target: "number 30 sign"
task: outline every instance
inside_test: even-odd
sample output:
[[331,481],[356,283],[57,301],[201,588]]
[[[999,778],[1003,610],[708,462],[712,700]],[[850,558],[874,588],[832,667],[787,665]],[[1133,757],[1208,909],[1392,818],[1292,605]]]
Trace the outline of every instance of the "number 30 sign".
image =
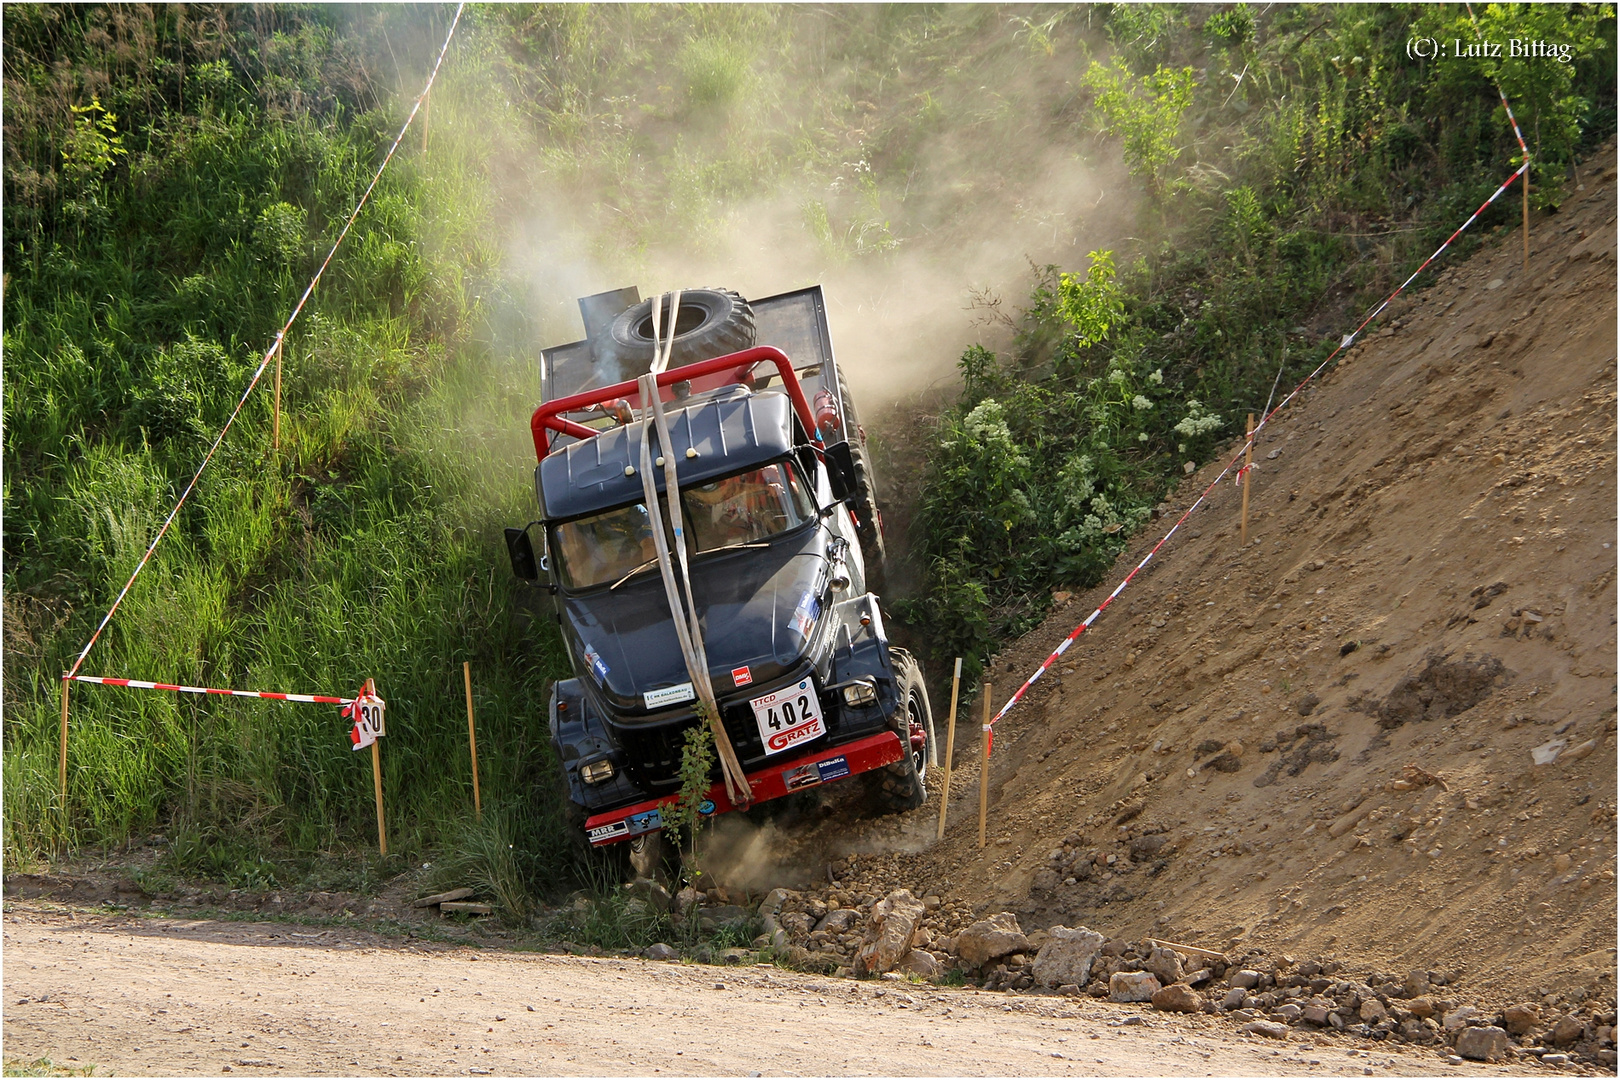
[[360,750],[370,746],[378,739],[386,735],[385,716],[385,702],[377,694],[372,680],[368,679],[365,685],[352,703],[344,711],[343,715],[355,723],[349,735],[353,750]]

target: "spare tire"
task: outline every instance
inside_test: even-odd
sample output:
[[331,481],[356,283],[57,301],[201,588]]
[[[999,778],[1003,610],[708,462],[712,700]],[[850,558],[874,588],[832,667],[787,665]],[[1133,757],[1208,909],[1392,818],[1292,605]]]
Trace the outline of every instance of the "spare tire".
[[[676,335],[672,346],[668,365],[670,369],[750,348],[755,344],[755,324],[753,312],[747,301],[735,291],[714,289],[694,289],[681,292],[675,323]],[[646,300],[627,309],[614,319],[598,351],[614,355],[623,367],[647,371],[655,353],[652,314],[654,301],[662,302],[661,319],[668,320],[669,301],[667,295]],[[667,341],[668,322],[660,327]]]

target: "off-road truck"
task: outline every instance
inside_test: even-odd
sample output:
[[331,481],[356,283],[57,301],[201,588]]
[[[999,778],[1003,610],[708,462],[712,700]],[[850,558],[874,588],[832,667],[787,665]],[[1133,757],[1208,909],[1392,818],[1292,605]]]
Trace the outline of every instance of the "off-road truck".
[[[655,340],[654,303],[666,328],[674,296],[642,300],[634,287],[579,299],[586,338],[541,352],[541,403],[532,416],[539,520],[505,531],[515,575],[550,591],[575,676],[553,685],[549,728],[573,810],[591,846],[627,842],[638,872],[661,857],[662,809],[677,793],[685,734],[699,719],[699,696],[676,623],[678,596],[662,579],[654,527],[675,551],[663,454],[674,456],[691,598],[718,713],[749,790],[732,799],[717,767],[702,813],[720,813],[862,774],[876,809],[903,810],[922,805],[933,739],[930,707],[918,662],[889,643],[876,591],[883,581],[883,533],[865,436],[833,353],[822,289],[818,286],[748,302],[734,292],[708,289],[679,292],[671,340]],[[653,370],[671,446],[663,447],[639,378]],[[657,506],[648,511],[644,471],[656,476]],[[656,467],[646,471],[643,439],[653,439]]]

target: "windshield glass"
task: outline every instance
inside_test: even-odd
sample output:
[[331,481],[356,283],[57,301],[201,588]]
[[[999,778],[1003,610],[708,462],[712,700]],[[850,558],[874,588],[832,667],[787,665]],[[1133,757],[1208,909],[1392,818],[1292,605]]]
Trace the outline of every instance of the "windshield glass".
[[682,501],[696,553],[764,540],[793,528],[813,515],[812,502],[789,462],[779,462],[765,467],[682,490]]
[[571,588],[583,588],[616,581],[655,557],[656,552],[650,519],[645,505],[639,503],[557,525],[554,530],[554,544],[562,585]]
[[[689,551],[698,554],[730,546],[766,540],[814,517],[813,503],[793,464],[785,461],[681,490]],[[552,549],[561,585],[574,590],[615,583],[657,557],[650,519],[644,504],[639,503],[554,525]],[[665,509],[666,539],[670,537]]]

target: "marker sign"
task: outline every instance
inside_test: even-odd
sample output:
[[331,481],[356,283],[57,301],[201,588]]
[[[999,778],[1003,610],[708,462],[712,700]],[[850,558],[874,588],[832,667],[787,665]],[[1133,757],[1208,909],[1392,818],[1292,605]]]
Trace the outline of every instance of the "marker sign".
[[350,735],[352,749],[357,751],[370,746],[378,739],[386,735],[385,720],[385,702],[368,688],[344,711],[344,715],[355,720]]

